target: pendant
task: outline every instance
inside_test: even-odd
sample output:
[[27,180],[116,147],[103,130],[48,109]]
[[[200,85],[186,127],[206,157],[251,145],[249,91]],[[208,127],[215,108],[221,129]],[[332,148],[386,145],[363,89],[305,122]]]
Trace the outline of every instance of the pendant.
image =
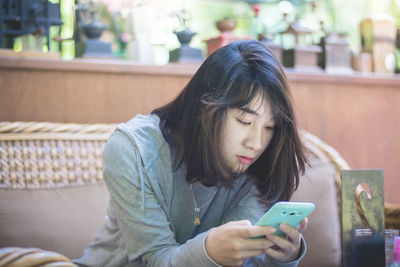
[[200,220],[198,216],[199,215],[196,215],[194,221],[194,225],[200,225]]

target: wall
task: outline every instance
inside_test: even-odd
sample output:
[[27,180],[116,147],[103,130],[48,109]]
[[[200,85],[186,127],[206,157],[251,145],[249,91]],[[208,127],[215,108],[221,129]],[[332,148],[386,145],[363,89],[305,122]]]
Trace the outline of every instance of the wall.
[[[154,108],[167,102],[177,95],[197,69],[199,65],[172,64],[165,66],[142,66],[120,61],[76,60],[69,62],[53,60],[0,58],[0,121],[40,121],[90,123],[112,123],[126,121],[138,113],[146,114]],[[400,131],[400,78],[396,76],[359,75],[347,76],[334,76],[321,73],[300,73],[287,70],[288,77],[295,102],[301,126],[336,148],[352,167],[365,169],[382,168],[385,172],[385,197],[388,202],[400,203],[400,195],[398,191],[400,184],[397,167],[400,154],[400,140],[397,136]]]
[[389,202],[400,203],[400,182],[398,169],[400,153],[400,139],[398,138],[400,130],[400,77],[394,78],[390,76],[384,77],[338,77],[322,75],[316,75],[306,76],[289,73],[293,95],[298,107],[298,113],[303,127],[337,149],[353,169],[384,169],[385,185],[385,200]]
[[92,123],[110,123],[126,121],[138,113],[149,113],[153,108],[165,103],[178,94],[196,68],[195,66],[184,66],[178,65],[167,68],[121,64],[104,64],[98,61],[85,62],[77,60],[73,62],[62,62],[54,60],[12,60],[7,62],[0,59],[0,121],[9,120],[67,122]]

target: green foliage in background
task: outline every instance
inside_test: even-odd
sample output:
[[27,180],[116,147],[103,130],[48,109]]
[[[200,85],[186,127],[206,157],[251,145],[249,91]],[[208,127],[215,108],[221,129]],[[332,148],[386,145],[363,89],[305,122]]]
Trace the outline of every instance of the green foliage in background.
[[[279,44],[281,40],[277,34],[286,29],[289,23],[299,17],[308,27],[317,31],[313,40],[316,44],[321,36],[320,20],[324,22],[326,31],[343,32],[347,33],[350,43],[350,48],[357,54],[360,49],[359,24],[362,19],[371,14],[382,13],[390,14],[395,18],[398,29],[400,26],[400,0],[316,0],[317,5],[314,11],[311,6],[311,0],[289,0],[293,5],[293,12],[289,14],[285,23],[278,1],[260,4],[259,18],[255,18],[252,6],[243,1],[213,0],[151,0],[143,2],[145,6],[148,2],[154,6],[156,15],[149,33],[150,42],[154,45],[158,65],[167,62],[167,52],[179,46],[179,42],[173,32],[177,28],[177,24],[172,14],[183,9],[187,10],[189,15],[188,26],[197,33],[191,42],[191,46],[206,50],[205,40],[218,36],[219,32],[214,23],[226,17],[236,18],[237,26],[234,31],[235,35],[255,38],[258,32],[273,37],[274,42]],[[51,2],[60,4],[61,18],[64,25],[51,27],[50,34],[51,39],[50,51],[60,51],[63,59],[73,59],[75,52],[74,40],[58,42],[52,40],[58,36],[63,39],[74,37],[74,0],[51,0]],[[108,38],[113,35],[114,48],[120,46],[118,33],[124,32],[131,28],[131,25],[121,25],[122,22],[128,24],[130,20],[124,20],[117,25],[119,29],[111,23],[110,15],[104,11],[102,15],[105,21],[109,21],[110,27]],[[14,50],[19,51],[23,49],[21,42],[16,38]],[[43,41],[43,51],[47,51],[46,42]]]
[[[61,16],[61,20],[65,23],[61,26],[60,35],[61,38],[74,38],[74,21],[75,17],[74,12],[74,0],[62,0],[60,6]],[[67,60],[75,58],[75,41],[71,40],[61,42],[61,58]]]
[[[291,0],[293,7],[293,11],[288,17],[288,22],[293,21],[297,17],[301,18],[306,25],[317,31],[314,38],[315,43],[321,35],[321,30],[320,21],[323,21],[326,30],[332,32],[347,33],[351,48],[354,53],[360,52],[360,43],[359,24],[362,19],[372,14],[385,13],[392,15],[397,20],[397,27],[400,28],[400,0],[318,0],[316,9],[312,11],[311,1]],[[199,33],[193,40],[192,45],[204,49],[205,45],[204,40],[218,35],[218,31],[215,26],[215,22],[225,17],[232,17],[238,19],[238,24],[234,32],[238,36],[254,36],[254,29],[260,21],[263,24],[267,34],[275,34],[286,29],[288,24],[283,21],[283,14],[279,7],[279,1],[272,3],[266,3],[260,4],[261,7],[258,21],[256,21],[251,6],[244,2],[239,1],[195,0],[185,1],[185,5],[192,17],[191,22],[192,29]],[[279,42],[279,38],[275,37],[275,42]]]

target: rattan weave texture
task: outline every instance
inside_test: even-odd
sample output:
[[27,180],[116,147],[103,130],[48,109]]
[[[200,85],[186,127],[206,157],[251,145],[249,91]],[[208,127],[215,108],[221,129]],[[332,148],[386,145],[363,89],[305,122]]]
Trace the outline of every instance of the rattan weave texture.
[[0,249],[0,266],[5,267],[14,267],[18,266],[33,267],[33,266],[52,267],[58,266],[59,267],[77,267],[77,265],[73,264],[71,260],[64,256],[56,252],[43,250],[36,248],[7,247]]
[[38,189],[71,186],[102,182],[102,152],[109,136],[115,128],[115,124],[80,124],[17,122],[0,122],[0,188],[29,189]]

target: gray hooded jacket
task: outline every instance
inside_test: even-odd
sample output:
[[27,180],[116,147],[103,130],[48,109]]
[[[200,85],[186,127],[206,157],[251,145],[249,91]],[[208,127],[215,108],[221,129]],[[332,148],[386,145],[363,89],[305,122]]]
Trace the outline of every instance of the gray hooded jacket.
[[[111,197],[108,210],[102,227],[96,235],[94,242],[88,245],[82,258],[74,260],[75,264],[82,266],[137,266],[210,267],[219,266],[208,256],[204,245],[207,234],[210,229],[230,221],[247,219],[254,223],[264,214],[264,210],[259,204],[254,195],[256,188],[245,176],[237,180],[232,188],[206,187],[199,183],[195,183],[191,186],[186,182],[184,166],[174,170],[173,165],[175,157],[174,152],[163,137],[159,127],[159,117],[155,115],[139,115],[126,123],[120,124],[109,139],[103,154],[104,178]],[[279,263],[265,255],[246,259],[244,266],[296,266],[299,260],[289,263]],[[194,206],[195,201],[200,209],[200,225],[196,225],[192,222],[195,217]],[[301,257],[305,254],[305,245],[303,241]]]

